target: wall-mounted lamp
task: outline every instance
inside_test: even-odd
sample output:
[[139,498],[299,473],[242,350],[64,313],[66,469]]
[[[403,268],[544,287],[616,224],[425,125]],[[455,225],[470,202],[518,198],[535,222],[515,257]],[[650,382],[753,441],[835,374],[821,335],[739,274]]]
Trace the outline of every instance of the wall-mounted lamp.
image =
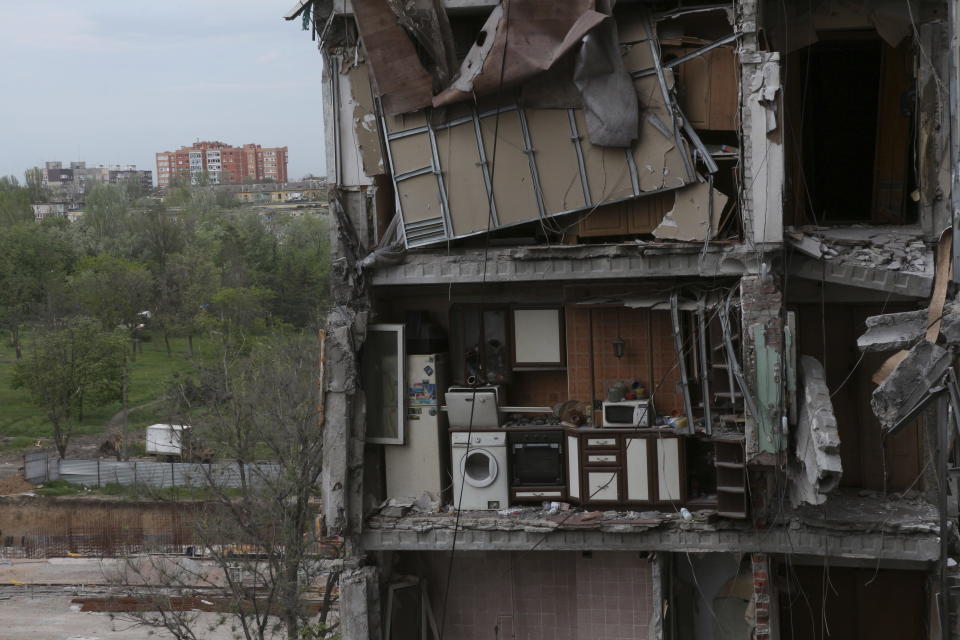
[[619,336],[614,339],[612,343],[615,357],[619,359],[622,358],[625,352],[625,341]]

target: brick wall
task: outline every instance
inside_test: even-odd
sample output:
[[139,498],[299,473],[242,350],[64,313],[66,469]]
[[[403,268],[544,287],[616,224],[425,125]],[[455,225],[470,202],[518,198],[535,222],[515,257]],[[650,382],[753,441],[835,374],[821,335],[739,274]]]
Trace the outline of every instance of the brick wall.
[[[652,602],[651,570],[648,561],[636,552],[594,552],[588,556],[575,552],[502,552],[498,553],[464,552],[456,555],[443,637],[449,640],[484,640],[496,638],[510,638],[518,640],[639,640],[647,638]],[[449,558],[445,553],[417,554],[429,571],[431,601],[439,624],[442,617],[442,605]]]
[[[588,309],[568,307],[566,313],[568,376],[568,393],[571,399],[603,401],[606,397],[607,389],[612,382],[620,380],[628,382],[639,380],[650,393],[654,393],[655,410],[660,414],[680,414],[683,409],[682,397],[678,388],[679,374],[674,346],[669,312],[631,309],[621,307]],[[624,357],[615,358],[612,343],[619,336],[625,341]]]
[[753,637],[757,640],[765,640],[771,637],[770,628],[770,600],[769,557],[765,554],[753,553],[751,558],[754,586],[753,598],[755,609],[755,625]]

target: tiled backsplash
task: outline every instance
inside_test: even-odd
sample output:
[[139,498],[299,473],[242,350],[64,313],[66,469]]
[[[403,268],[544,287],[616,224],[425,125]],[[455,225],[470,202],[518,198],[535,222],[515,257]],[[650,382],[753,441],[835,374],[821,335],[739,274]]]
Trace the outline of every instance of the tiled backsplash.
[[512,381],[507,390],[508,396],[508,404],[516,406],[553,406],[567,400],[567,371],[557,370],[559,371],[536,371],[514,372]]
[[[682,397],[678,391],[679,373],[674,345],[669,312],[617,307],[601,307],[590,309],[568,307],[566,313],[567,356],[568,366],[568,393],[571,399],[602,401],[606,399],[608,385],[613,381],[640,381],[649,393],[654,393],[655,410],[662,415],[682,412]],[[614,356],[613,343],[618,336],[625,341],[624,356],[618,359]]]

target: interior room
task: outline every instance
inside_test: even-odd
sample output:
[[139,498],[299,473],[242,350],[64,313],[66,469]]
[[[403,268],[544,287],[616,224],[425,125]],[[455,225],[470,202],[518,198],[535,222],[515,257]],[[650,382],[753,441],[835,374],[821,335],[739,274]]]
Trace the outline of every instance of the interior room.
[[749,624],[747,618],[747,608],[753,597],[753,575],[751,571],[749,554],[705,553],[678,553],[670,555],[669,575],[668,582],[671,586],[673,609],[672,615],[667,616],[665,626],[676,640],[731,640],[749,637]]
[[[390,621],[390,639],[395,640],[420,640],[419,624],[441,623],[447,635],[463,640],[498,638],[523,638],[531,640],[572,640],[586,638],[597,640],[618,640],[647,637],[653,606],[651,561],[646,553],[589,551],[581,552],[536,551],[532,552],[456,552],[451,565],[449,553],[402,553],[395,556],[395,574],[409,576],[399,584],[417,584],[408,600],[392,599],[401,606],[388,606],[384,616]],[[424,603],[428,612],[420,618]],[[448,591],[441,588],[449,582]]]
[[787,33],[775,32],[777,48],[787,47],[784,68],[785,151],[787,162],[787,203],[784,224],[805,225],[886,224],[897,225],[914,224],[917,220],[916,178],[913,161],[916,102],[912,37],[902,38],[895,47],[862,17],[833,23],[824,17]]
[[925,486],[922,470],[931,453],[924,453],[923,429],[920,420],[890,437],[884,437],[880,424],[870,405],[871,394],[877,385],[871,380],[873,374],[892,353],[861,353],[857,346],[857,339],[866,329],[864,320],[871,315],[913,310],[917,305],[903,302],[848,304],[832,302],[826,310],[817,302],[796,305],[798,333],[798,353],[816,358],[824,365],[840,436],[840,453],[843,470],[841,485],[880,491],[922,490]]
[[843,638],[855,640],[884,640],[922,637],[917,633],[928,625],[928,576],[922,571],[883,569],[874,566],[861,568],[787,563],[781,566],[779,571],[780,637],[784,640],[825,640],[829,638]]
[[[377,336],[364,356],[369,359],[367,442],[383,445],[370,451],[383,457],[382,498],[419,497],[424,493],[462,509],[504,509],[513,504],[537,504],[550,500],[576,504],[714,508],[731,517],[747,517],[747,498],[742,436],[742,400],[733,381],[716,309],[692,298],[672,297],[667,288],[604,287],[529,291],[502,290],[494,300],[481,305],[472,301],[468,290],[453,300],[443,297],[381,299],[381,314],[371,329]],[[469,489],[471,474],[502,479]],[[401,382],[397,364],[405,358]]]

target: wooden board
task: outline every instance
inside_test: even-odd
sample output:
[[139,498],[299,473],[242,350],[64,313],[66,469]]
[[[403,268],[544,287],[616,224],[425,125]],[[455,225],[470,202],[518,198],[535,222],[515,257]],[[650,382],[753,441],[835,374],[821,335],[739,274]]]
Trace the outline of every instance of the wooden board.
[[490,205],[482,172],[477,170],[480,159],[474,125],[470,122],[438,131],[436,135],[438,154],[441,164],[444,168],[443,176],[450,209],[459,213],[453,222],[455,235],[462,235],[486,230],[490,224],[489,217]]

